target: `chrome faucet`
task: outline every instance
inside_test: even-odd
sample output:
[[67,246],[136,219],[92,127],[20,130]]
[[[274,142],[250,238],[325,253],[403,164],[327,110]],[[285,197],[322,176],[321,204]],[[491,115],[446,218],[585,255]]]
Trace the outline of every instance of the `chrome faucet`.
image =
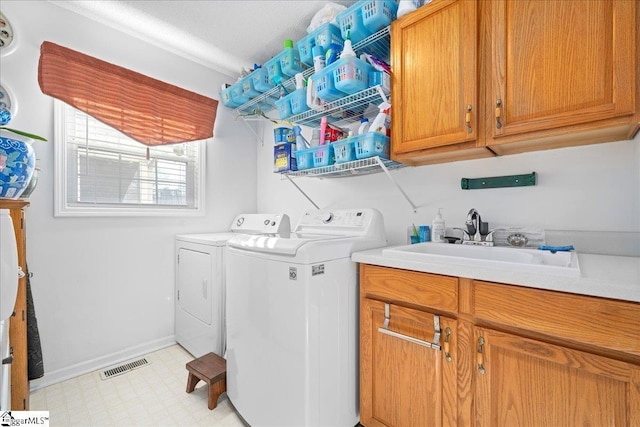
[[463,231],[462,244],[473,245],[493,246],[493,233],[499,229],[496,229],[489,231],[487,222],[483,222],[479,213],[476,209],[472,208],[468,213],[466,223],[465,221],[466,229],[454,227],[454,229]]
[[[466,223],[465,223],[468,235],[474,239],[471,240],[478,241],[482,241],[482,233],[483,223],[481,217],[479,213],[476,209],[472,208],[468,213]],[[488,223],[484,223],[485,225]]]

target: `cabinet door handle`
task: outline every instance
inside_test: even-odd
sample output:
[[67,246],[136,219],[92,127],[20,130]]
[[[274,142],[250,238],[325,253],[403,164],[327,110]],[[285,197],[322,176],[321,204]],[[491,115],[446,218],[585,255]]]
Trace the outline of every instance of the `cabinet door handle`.
[[484,375],[486,371],[484,365],[484,360],[483,349],[485,342],[484,338],[479,336],[478,341],[478,347],[476,356],[476,360],[479,373]]
[[471,117],[472,105],[470,104],[468,105],[467,106],[467,110],[465,116],[465,121],[467,128],[467,133],[472,133],[471,121]]
[[496,102],[495,114],[496,124],[496,128],[501,130],[502,126],[501,120],[502,112],[502,102],[499,98]]
[[445,354],[445,358],[447,362],[451,362],[453,359],[450,353],[450,340],[451,330],[448,326],[445,330],[445,336],[443,346],[443,350]]
[[439,340],[440,333],[439,322],[439,316],[434,315],[434,329],[435,331],[434,342],[429,342],[396,332],[389,329],[389,325],[390,319],[389,314],[390,304],[386,303],[385,306],[385,320],[383,326],[378,329],[378,331],[384,334],[430,348],[436,350],[441,350],[441,346],[438,344]]

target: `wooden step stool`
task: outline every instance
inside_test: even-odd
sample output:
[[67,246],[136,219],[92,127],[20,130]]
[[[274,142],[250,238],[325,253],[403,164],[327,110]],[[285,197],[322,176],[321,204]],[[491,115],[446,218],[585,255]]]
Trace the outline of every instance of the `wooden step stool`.
[[208,407],[211,411],[216,408],[218,399],[221,394],[226,391],[226,360],[213,352],[208,353],[187,363],[186,367],[189,372],[186,392],[190,393],[194,390],[197,383],[201,380],[205,382],[209,387],[208,394]]

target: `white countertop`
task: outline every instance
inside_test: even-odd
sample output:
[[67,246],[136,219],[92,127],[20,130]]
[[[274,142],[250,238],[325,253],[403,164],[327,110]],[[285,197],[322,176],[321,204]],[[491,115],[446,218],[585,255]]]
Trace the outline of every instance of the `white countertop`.
[[521,286],[615,299],[636,302],[640,302],[640,257],[610,256],[578,253],[581,276],[577,278],[537,274],[509,269],[472,266],[461,263],[444,263],[416,261],[385,256],[382,252],[382,248],[353,253],[351,258],[354,262],[444,275],[462,277]]

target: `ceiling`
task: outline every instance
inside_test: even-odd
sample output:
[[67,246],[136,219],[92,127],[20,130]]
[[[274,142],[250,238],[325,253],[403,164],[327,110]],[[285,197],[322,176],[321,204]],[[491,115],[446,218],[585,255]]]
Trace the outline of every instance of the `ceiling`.
[[[225,74],[236,77],[240,74],[242,68],[249,69],[254,63],[261,64],[283,49],[284,39],[291,39],[296,42],[307,34],[306,30],[313,18],[328,2],[311,0],[183,0],[179,1],[167,0],[156,1],[140,0],[83,0],[73,1],[49,0],[54,4],[110,26]],[[353,4],[356,0],[336,0],[331,3],[339,8]]]

